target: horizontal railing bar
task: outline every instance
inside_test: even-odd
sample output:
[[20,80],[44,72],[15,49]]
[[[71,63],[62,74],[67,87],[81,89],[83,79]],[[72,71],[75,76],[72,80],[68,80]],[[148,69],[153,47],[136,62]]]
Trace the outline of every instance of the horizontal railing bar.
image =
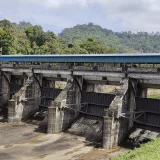
[[148,63],[155,64],[160,63],[160,54],[158,53],[141,53],[139,54],[132,53],[128,54],[81,54],[63,55],[57,55],[59,54],[53,55],[4,55],[0,56],[0,62],[33,62],[31,63],[38,62],[43,62],[47,63],[51,62],[70,63],[102,63],[100,62],[107,63]]

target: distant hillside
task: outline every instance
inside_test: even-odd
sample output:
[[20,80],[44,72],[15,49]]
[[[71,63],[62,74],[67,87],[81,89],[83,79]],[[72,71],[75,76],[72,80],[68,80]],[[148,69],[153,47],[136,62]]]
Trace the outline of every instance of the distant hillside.
[[84,40],[70,42],[59,37],[53,32],[49,31],[45,32],[42,27],[37,25],[33,26],[30,22],[27,22],[23,21],[17,24],[18,23],[11,23],[11,22],[7,20],[3,20],[1,21],[0,22],[0,51],[3,55],[20,54],[83,54],[89,54],[96,53],[94,54],[107,53],[115,53],[117,52],[116,48],[112,48],[102,44],[94,39],[90,38],[87,38]]
[[72,28],[65,29],[57,36],[54,32],[50,31],[45,32],[42,27],[37,25],[33,26],[30,22],[23,21],[18,23],[12,23],[7,20],[2,20],[0,23],[0,51],[2,50],[2,55],[9,54],[7,55],[14,54],[94,54],[119,53],[152,53],[160,53],[160,32],[155,33],[151,33],[143,32],[133,33],[129,31],[127,32],[113,32],[112,30],[104,29],[101,27],[92,23],[82,25],[78,25]]
[[129,31],[127,32],[113,32],[112,30],[104,29],[101,27],[92,23],[88,23],[90,24],[77,25],[74,27],[65,29],[58,35],[64,39],[69,41],[72,42],[76,40],[85,40],[89,38],[93,38],[97,41],[101,43],[106,46],[108,46],[112,48],[115,48],[118,52],[123,53],[138,53],[136,52],[145,53],[153,52],[156,53],[160,53],[160,34],[159,32],[155,33],[151,33],[143,32],[133,33]]

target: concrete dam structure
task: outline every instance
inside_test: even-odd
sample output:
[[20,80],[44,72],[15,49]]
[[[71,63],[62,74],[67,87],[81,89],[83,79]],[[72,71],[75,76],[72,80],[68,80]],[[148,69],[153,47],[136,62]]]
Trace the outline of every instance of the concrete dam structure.
[[[109,149],[114,147],[121,143],[126,138],[133,127],[144,129],[148,129],[151,134],[160,131],[160,100],[152,99],[147,98],[147,88],[156,88],[160,89],[160,68],[156,65],[160,63],[160,54],[107,54],[105,55],[66,55],[22,56],[0,56],[0,106],[1,110],[7,110],[5,116],[8,122],[12,124],[18,123],[29,118],[29,117],[37,112],[45,111],[45,116],[38,126],[46,126],[48,134],[59,133],[67,130],[69,133],[84,136],[88,141],[100,143],[103,148]],[[95,85],[114,85],[119,86],[115,93],[111,94],[95,92]],[[58,81],[66,82],[65,87],[61,88],[54,85]]]

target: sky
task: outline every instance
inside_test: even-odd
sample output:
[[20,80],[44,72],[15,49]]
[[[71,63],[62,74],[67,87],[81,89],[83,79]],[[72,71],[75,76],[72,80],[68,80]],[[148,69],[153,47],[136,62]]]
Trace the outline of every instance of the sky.
[[25,21],[30,22],[34,25],[38,24],[42,26],[45,31],[50,30],[56,33],[60,33],[63,29],[67,28],[72,27],[78,24],[85,24],[91,22],[99,25],[105,28],[110,29],[114,31],[129,31],[135,32],[140,31],[155,32],[160,31],[160,0],[0,0],[0,20],[6,19],[17,23],[20,21]]

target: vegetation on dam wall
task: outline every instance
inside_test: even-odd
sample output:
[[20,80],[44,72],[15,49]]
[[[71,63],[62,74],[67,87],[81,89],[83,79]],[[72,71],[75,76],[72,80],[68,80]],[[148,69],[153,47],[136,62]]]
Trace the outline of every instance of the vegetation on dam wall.
[[129,152],[116,158],[112,158],[109,160],[159,160],[160,158],[160,138],[157,138],[157,139],[151,142],[141,145],[141,147],[139,148],[134,149],[133,151],[129,151]]

